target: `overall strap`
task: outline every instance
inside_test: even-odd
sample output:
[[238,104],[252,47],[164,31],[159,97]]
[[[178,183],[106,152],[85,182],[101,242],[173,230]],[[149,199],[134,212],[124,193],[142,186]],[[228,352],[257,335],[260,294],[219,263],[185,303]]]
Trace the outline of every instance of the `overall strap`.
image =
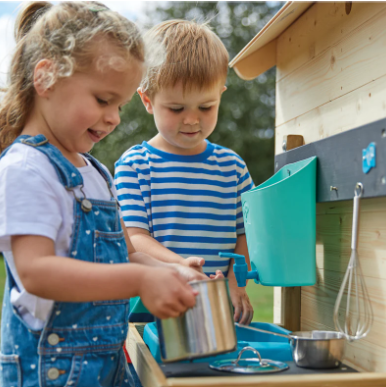
[[109,188],[113,187],[112,186],[112,183],[111,176],[107,173],[105,169],[99,161],[89,154],[88,153],[84,153],[83,156],[89,160],[94,167],[95,167],[105,180]]
[[22,135],[17,138],[14,143],[3,152],[2,156],[6,153],[13,144],[20,143],[31,146],[42,152],[48,157],[56,172],[60,182],[64,185],[66,189],[70,190],[78,186],[83,186],[83,179],[81,174],[75,166],[64,157],[58,148],[48,142],[47,138],[44,135],[40,134],[35,136]]

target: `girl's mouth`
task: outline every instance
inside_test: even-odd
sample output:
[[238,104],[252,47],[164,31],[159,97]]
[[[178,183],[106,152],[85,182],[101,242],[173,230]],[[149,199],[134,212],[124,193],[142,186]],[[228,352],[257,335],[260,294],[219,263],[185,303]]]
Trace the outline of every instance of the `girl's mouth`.
[[89,136],[94,143],[96,143],[100,141],[102,137],[103,133],[104,132],[99,131],[91,130],[93,129],[88,129],[88,132]]

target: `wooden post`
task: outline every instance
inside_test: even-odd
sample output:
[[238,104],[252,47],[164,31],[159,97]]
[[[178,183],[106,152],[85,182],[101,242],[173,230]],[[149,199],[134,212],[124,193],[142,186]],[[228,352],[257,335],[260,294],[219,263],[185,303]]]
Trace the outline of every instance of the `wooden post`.
[[[281,311],[280,322],[283,327],[291,331],[300,331],[301,303],[301,287],[282,287],[281,290]],[[299,135],[287,135],[283,137],[286,142],[286,150],[290,150],[298,147],[304,145],[304,140],[303,136]]]

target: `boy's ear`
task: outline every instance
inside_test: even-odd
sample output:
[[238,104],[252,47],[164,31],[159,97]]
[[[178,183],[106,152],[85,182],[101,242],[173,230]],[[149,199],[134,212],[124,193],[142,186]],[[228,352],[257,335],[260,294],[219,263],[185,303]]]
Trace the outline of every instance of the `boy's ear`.
[[45,59],[39,61],[36,65],[34,70],[33,81],[36,92],[40,97],[47,97],[50,91],[52,91],[54,86],[52,83],[52,77],[54,70],[52,61]]
[[221,94],[227,90],[227,88],[224,84],[222,91],[221,90]]
[[152,103],[150,99],[146,93],[147,92],[143,92],[141,88],[138,88],[137,91],[140,96],[143,103],[146,109],[149,114],[153,114],[153,110]]

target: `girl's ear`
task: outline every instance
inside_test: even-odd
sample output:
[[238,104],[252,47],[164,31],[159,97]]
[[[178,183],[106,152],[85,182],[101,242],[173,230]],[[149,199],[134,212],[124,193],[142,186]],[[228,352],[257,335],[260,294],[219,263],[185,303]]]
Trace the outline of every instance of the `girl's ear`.
[[35,67],[33,80],[35,89],[37,94],[41,97],[47,97],[49,92],[53,89],[52,79],[54,70],[52,61],[45,59],[38,61]]
[[141,88],[138,88],[137,91],[140,96],[143,103],[146,109],[149,114],[153,114],[153,110],[152,103],[150,99],[146,93],[147,92],[143,92]]

